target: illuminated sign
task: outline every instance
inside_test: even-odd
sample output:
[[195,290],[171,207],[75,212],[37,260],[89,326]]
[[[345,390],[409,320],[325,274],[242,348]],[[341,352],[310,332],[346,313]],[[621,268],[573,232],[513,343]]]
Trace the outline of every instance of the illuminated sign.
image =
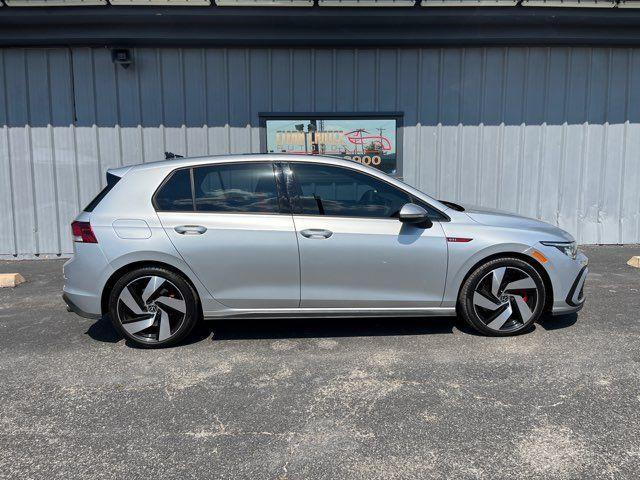
[[280,117],[272,119],[267,118],[265,123],[266,131],[266,149],[267,153],[316,154],[338,156],[372,166],[391,174],[397,173],[397,150],[396,146],[397,122],[396,118],[377,118],[373,117],[359,118],[352,117],[336,118],[287,118]]

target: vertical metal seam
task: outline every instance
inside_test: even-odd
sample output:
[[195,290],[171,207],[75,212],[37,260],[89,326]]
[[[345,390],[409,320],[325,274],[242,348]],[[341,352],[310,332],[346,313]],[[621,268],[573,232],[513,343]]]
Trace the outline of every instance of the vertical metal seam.
[[423,67],[422,48],[417,48],[418,64],[418,76],[416,80],[417,110],[416,114],[417,118],[416,127],[417,131],[416,134],[415,155],[414,162],[415,166],[414,171],[415,179],[415,183],[418,188],[423,188],[421,179],[420,164],[421,164],[420,157],[420,151],[422,136],[422,87]]
[[[143,121],[144,113],[142,103],[142,96],[141,81],[139,69],[135,69],[136,87],[136,91],[138,107],[138,123],[137,127],[139,132],[140,144],[140,148],[142,163],[146,163],[146,156],[145,141],[143,129],[144,119]],[[140,56],[137,48],[134,52],[134,56]]]
[[400,61],[401,56],[400,49],[396,47],[395,52],[395,87],[394,110],[399,110],[400,100],[400,86],[401,84],[400,79],[401,59]]
[[358,53],[358,48],[354,48],[354,57],[352,67],[353,65],[353,90],[354,94],[353,96],[352,105],[353,111],[358,111],[358,104],[359,100],[358,95],[358,74],[359,70],[358,65],[359,58]]
[[332,81],[331,85],[332,99],[332,111],[335,112],[337,108],[337,97],[336,93],[337,83],[337,74],[336,61],[337,61],[336,57],[337,53],[335,47],[332,50]]
[[[571,51],[567,48],[567,67],[565,70],[563,90],[563,117],[561,141],[561,146],[560,171],[558,178],[557,189],[558,195],[556,209],[556,225],[560,226],[560,219],[563,213],[564,203],[564,182],[566,170],[567,157],[568,111],[568,94],[569,80],[571,73]],[[549,74],[550,67],[547,64],[547,77]],[[547,90],[548,88],[548,78],[545,80]],[[550,52],[548,55],[550,59]]]
[[380,51],[377,47],[375,51],[374,68],[374,90],[375,88],[374,97],[374,105],[375,111],[379,109],[380,84],[380,78],[379,80],[380,70]]
[[[208,86],[208,80],[207,57],[207,51],[204,47],[200,49],[201,54],[202,72],[202,82],[203,88],[202,88],[204,99],[203,114],[204,122],[204,126],[208,127],[209,121],[208,110],[209,101]],[[207,154],[209,153],[207,148]]]
[[498,163],[496,175],[496,193],[495,204],[498,208],[501,205],[500,200],[502,196],[502,178],[504,174],[504,157],[505,141],[506,93],[509,76],[508,74],[509,62],[509,54],[510,50],[507,46],[503,51],[501,98],[501,120],[499,132],[498,149],[499,147],[498,159]]
[[609,157],[609,153],[607,147],[609,136],[609,128],[608,113],[610,94],[611,69],[612,57],[612,48],[608,48],[605,88],[605,105],[604,112],[605,116],[604,131],[602,142],[600,147],[602,160],[600,164],[600,173],[598,181],[597,201],[596,222],[597,227],[596,231],[598,243],[601,243],[602,237],[602,230],[603,226],[601,221],[604,206],[604,183],[607,172],[607,162]]
[[[5,125],[3,129],[5,130],[8,158],[9,178],[11,215],[12,221],[13,245],[14,256],[18,256],[18,246],[17,227],[15,215],[15,203],[14,196],[15,190],[13,184],[13,174],[10,137],[9,130],[9,126]],[[3,63],[4,61],[4,51],[3,53]]]
[[0,59],[2,62],[3,84],[3,92],[5,100],[5,116],[7,123],[4,127],[6,137],[7,153],[7,163],[9,171],[8,180],[9,178],[10,202],[11,209],[13,248],[14,256],[18,256],[18,245],[17,228],[14,196],[15,192],[14,186],[10,136],[9,129],[10,122],[8,105],[9,101],[9,96],[7,84],[6,65],[5,50],[0,48]]
[[528,110],[529,78],[530,47],[525,47],[524,78],[523,93],[520,106],[521,110],[521,119],[523,119],[520,124],[518,157],[517,162],[517,174],[516,183],[517,187],[516,196],[516,211],[520,213],[524,179],[524,160],[526,145],[526,122]]
[[582,160],[581,163],[581,167],[579,189],[579,216],[580,220],[578,226],[579,235],[581,238],[585,226],[584,223],[588,213],[585,207],[584,183],[586,176],[586,172],[587,168],[586,164],[587,160],[588,145],[590,138],[590,126],[589,122],[591,110],[591,79],[592,61],[593,53],[592,49],[588,49],[589,55],[588,55],[585,97],[584,117],[586,120],[584,123],[586,129],[586,133],[583,139],[585,140]]
[[478,143],[477,154],[478,170],[479,174],[477,176],[478,180],[474,194],[477,204],[481,204],[481,198],[483,182],[483,177],[482,172],[484,171],[483,167],[484,161],[484,115],[486,99],[486,61],[487,51],[486,47],[482,47],[481,64],[480,93],[480,98],[478,110],[480,123],[479,128]]
[[229,61],[228,48],[224,48],[223,51],[224,71],[226,99],[226,111],[227,121],[226,125],[227,141],[227,153],[231,153],[231,122],[230,89]]
[[317,100],[316,89],[317,88],[316,81],[316,49],[312,48],[310,52],[310,65],[311,87],[311,104],[313,111],[317,108],[316,104]]
[[[96,81],[95,66],[94,49],[89,47],[90,60],[91,72],[91,91],[93,111],[93,124],[97,124],[98,122],[97,92]],[[75,82],[75,76],[74,78],[74,84]]]
[[[184,48],[178,48],[178,56],[180,68],[180,89],[182,108],[182,125],[186,125],[188,116],[187,112],[186,85],[186,73],[185,69]],[[185,152],[188,156],[187,146],[187,142],[185,142]]]
[[463,123],[463,108],[465,99],[464,76],[465,71],[466,51],[467,49],[463,47],[460,55],[459,70],[459,89],[458,114],[458,123]]
[[[123,166],[122,142],[120,125],[121,123],[120,94],[120,73],[118,69],[118,65],[112,62],[113,73],[114,71],[115,89],[115,93],[116,99],[115,103],[116,107],[116,124],[115,128],[118,154],[118,165]],[[103,179],[105,177],[102,170],[101,151],[99,138],[100,134],[99,128],[96,128],[96,149],[99,161],[98,172],[99,185],[102,185]]]
[[250,50],[247,48],[243,48],[244,52],[246,84],[245,90],[246,94],[247,110],[247,116],[248,122],[247,126],[249,130],[249,151],[253,154],[253,143],[252,126],[251,128],[253,117],[252,99],[251,90],[251,78],[250,55]]
[[290,84],[289,93],[289,111],[294,111],[294,101],[295,81],[295,77],[293,73],[294,65],[293,53],[293,49],[289,47],[289,86]]
[[[136,84],[136,91],[138,111],[138,124],[141,125],[143,124],[143,114],[144,114],[142,106],[142,94],[140,74],[139,68],[135,68],[134,72]],[[134,57],[140,57],[139,49],[134,49]],[[143,156],[143,163],[145,162],[144,155]]]
[[[53,126],[53,113],[52,102],[49,100],[49,118],[50,122],[47,127],[49,134],[49,143],[51,152],[53,188],[55,211],[55,227],[57,250],[55,253],[59,254],[62,253],[61,232],[58,192],[57,169],[57,162]],[[51,83],[50,65],[49,50],[46,53],[47,87],[47,92],[50,100],[53,98]]]
[[[157,72],[159,85],[160,97],[160,108],[161,124],[163,128],[166,120],[165,111],[164,90],[163,67],[163,63],[162,54],[160,49],[156,49],[156,54]],[[166,143],[163,143],[163,151],[166,147]],[[164,142],[164,137],[162,141]]]
[[270,111],[274,111],[273,94],[273,73],[274,73],[272,61],[272,49],[268,49],[268,65],[269,77],[269,99]]
[[209,123],[209,106],[208,83],[208,70],[207,53],[207,49],[203,48],[201,50],[201,59],[203,71],[202,79],[204,88],[203,87],[204,101],[204,123],[203,127],[205,132],[205,136],[206,154],[210,155]]
[[37,198],[38,199],[35,176],[35,165],[33,155],[33,145],[31,127],[31,109],[30,105],[31,97],[28,64],[26,50],[23,50],[25,84],[27,117],[29,124],[25,126],[27,137],[26,147],[28,152],[30,180],[33,204],[32,206],[33,212],[34,228],[32,233],[35,245],[36,255],[40,254],[38,204]]

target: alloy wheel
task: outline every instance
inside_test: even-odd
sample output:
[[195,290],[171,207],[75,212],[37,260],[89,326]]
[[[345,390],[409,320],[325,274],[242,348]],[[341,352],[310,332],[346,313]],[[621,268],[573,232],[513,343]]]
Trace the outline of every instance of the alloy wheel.
[[118,318],[124,330],[139,341],[149,343],[159,343],[168,339],[179,330],[186,317],[186,304],[183,296],[179,289],[170,281],[160,276],[143,276],[133,280],[124,287],[118,298],[117,308]]
[[538,306],[539,296],[538,288],[532,277],[527,273],[519,268],[507,266],[494,269],[487,273],[478,283],[473,294],[473,304],[475,312],[488,329],[498,332],[514,332],[524,327],[533,316]]

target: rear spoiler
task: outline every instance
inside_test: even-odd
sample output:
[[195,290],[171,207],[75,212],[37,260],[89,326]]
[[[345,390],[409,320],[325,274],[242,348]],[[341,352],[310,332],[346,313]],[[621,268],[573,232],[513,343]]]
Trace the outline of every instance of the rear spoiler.
[[112,175],[121,178],[133,167],[131,166],[126,166],[122,167],[116,168],[106,170],[107,175]]

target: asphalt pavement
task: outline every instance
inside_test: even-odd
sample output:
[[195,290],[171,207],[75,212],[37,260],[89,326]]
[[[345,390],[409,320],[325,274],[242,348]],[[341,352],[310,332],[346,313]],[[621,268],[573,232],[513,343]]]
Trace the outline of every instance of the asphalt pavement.
[[639,478],[640,461],[640,270],[625,265],[627,258],[640,253],[637,247],[586,247],[591,273],[586,287],[587,305],[578,315],[542,319],[532,332],[512,338],[489,338],[477,335],[450,318],[223,321],[201,325],[183,346],[159,351],[131,348],[115,332],[107,319],[87,320],[67,312],[61,298],[63,260],[0,262],[0,272],[21,272],[28,282],[15,288],[0,288],[0,478],[183,479],[199,478],[230,479],[612,479]]

